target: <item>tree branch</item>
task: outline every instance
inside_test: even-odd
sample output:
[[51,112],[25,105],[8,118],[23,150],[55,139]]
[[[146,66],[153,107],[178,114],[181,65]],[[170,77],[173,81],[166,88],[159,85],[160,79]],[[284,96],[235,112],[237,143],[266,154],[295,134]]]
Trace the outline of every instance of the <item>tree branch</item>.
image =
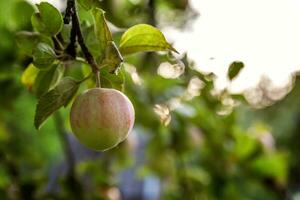
[[70,45],[74,45],[71,43],[74,42],[74,38],[75,32],[77,37],[77,42],[78,42],[85,57],[87,61],[91,67],[93,72],[96,76],[96,80],[97,79],[98,69],[97,64],[94,58],[90,52],[85,44],[81,29],[80,25],[80,21],[77,13],[75,1],[73,0],[68,0],[67,3],[66,13],[64,18],[64,22],[67,23],[71,22],[70,21],[70,17],[72,17],[72,29],[73,31],[71,31],[71,41]]
[[67,0],[67,5],[65,14],[64,19],[64,24],[69,24],[71,20],[71,18],[74,13],[75,4],[75,0]]
[[70,36],[70,42],[65,50],[71,57],[72,55],[72,58],[76,58],[76,40],[77,42],[76,37],[77,33],[76,29],[74,25],[74,23],[72,20],[72,26]]

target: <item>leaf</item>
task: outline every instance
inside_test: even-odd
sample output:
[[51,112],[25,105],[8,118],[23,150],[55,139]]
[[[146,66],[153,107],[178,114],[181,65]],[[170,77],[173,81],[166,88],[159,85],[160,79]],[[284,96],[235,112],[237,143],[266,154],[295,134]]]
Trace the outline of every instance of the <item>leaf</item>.
[[46,69],[53,64],[53,63],[56,59],[56,55],[53,49],[48,44],[44,43],[39,43],[36,48],[33,52],[33,62],[36,67],[40,69]]
[[124,83],[125,79],[124,77],[124,73],[121,69],[120,71],[117,75],[115,74],[111,74],[108,70],[107,68],[103,68],[102,70],[101,68],[100,74],[101,86],[105,88],[113,88],[122,91],[124,90]]
[[63,21],[61,13],[53,6],[51,4],[44,2],[41,3],[37,5],[39,12],[32,15],[31,20],[33,27],[38,31],[49,36],[54,36],[60,32],[63,26]]
[[27,30],[31,29],[31,24],[30,19],[33,13],[34,13],[34,9],[32,5],[28,2],[23,0],[19,1],[16,1],[13,6],[12,9],[12,15],[11,17],[15,23],[17,30],[23,30],[27,29]]
[[37,68],[32,64],[28,65],[28,66],[23,73],[21,77],[21,81],[23,85],[24,85],[30,90],[31,90],[36,78],[38,73],[39,73],[39,69]]
[[40,39],[40,34],[38,33],[33,32],[21,31],[16,34],[16,41],[19,48],[27,55],[31,56],[33,50],[38,43]]
[[78,82],[74,79],[70,77],[64,77],[56,87],[43,95],[40,98],[37,105],[36,110],[34,122],[36,129],[39,129],[48,118],[52,114],[56,111],[63,106],[65,106],[66,107],[72,98],[76,93],[79,87],[79,86]]
[[199,167],[187,167],[189,168],[185,169],[185,172],[184,172],[186,176],[187,177],[192,180],[196,181],[204,185],[207,185],[211,182],[211,178],[210,174],[203,169]]
[[170,50],[176,52],[177,52],[166,40],[164,36],[161,31],[154,27],[150,25],[144,24],[139,24],[130,28],[122,35],[119,48],[122,55],[127,55],[139,52],[152,51],[159,51]]
[[244,67],[244,64],[242,62],[236,61],[232,63],[229,67],[227,77],[228,75],[229,80],[233,80],[240,72]]
[[103,59],[103,52],[101,52],[101,47],[97,39],[96,40],[95,30],[94,26],[92,26],[86,27],[84,23],[82,26],[82,31],[85,43],[87,46],[90,52],[94,57],[97,60],[102,56]]
[[113,41],[109,41],[107,46],[106,49],[105,54],[105,58],[103,62],[103,65],[107,65],[109,68],[109,72],[112,73],[117,73],[118,70],[120,65],[123,61],[123,58],[117,47]]
[[275,177],[281,180],[282,180],[286,179],[287,167],[287,157],[284,153],[278,152],[276,152],[271,154],[261,155],[254,159],[249,165],[250,166],[253,171],[254,169],[255,174],[266,177]]
[[89,10],[94,6],[100,6],[100,1],[98,0],[77,0],[78,2],[84,9]]
[[48,92],[49,89],[51,89],[56,86],[57,83],[61,78],[63,74],[63,67],[59,65],[52,65],[52,67],[51,68],[47,70],[40,70],[35,80],[33,88],[34,91],[37,96],[38,97],[39,97],[45,93]]
[[92,11],[93,16],[95,21],[94,30],[95,30],[96,38],[99,44],[100,52],[103,57],[107,46],[108,41],[112,41],[112,35],[110,31],[106,22],[105,15],[104,16],[105,12],[101,9],[97,8],[94,8]]

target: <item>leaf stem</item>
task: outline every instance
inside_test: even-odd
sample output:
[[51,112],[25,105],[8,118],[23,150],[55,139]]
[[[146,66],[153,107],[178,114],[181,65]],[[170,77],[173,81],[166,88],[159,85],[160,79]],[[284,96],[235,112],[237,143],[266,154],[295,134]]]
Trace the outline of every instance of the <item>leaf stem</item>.
[[64,47],[61,42],[60,42],[56,36],[53,36],[52,39],[54,43],[58,50],[63,50],[64,48]]
[[95,75],[96,83],[96,87],[101,88],[100,74],[100,73],[99,69]]
[[85,77],[81,80],[77,82],[79,84],[89,79],[89,77],[90,79],[93,73],[90,73],[89,75]]

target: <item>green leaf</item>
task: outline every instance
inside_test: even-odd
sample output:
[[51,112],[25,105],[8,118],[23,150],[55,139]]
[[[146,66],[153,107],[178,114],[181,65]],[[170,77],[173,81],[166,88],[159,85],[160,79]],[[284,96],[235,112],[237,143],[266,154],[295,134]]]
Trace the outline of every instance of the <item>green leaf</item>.
[[96,38],[94,27],[95,26],[92,26],[86,27],[84,23],[82,26],[82,31],[85,43],[87,46],[89,50],[96,60],[98,60],[96,59],[102,56],[103,58],[103,52],[101,52],[101,46]]
[[176,52],[177,52],[166,40],[164,36],[161,31],[154,27],[150,25],[144,24],[140,24],[134,26],[130,28],[122,35],[120,43],[120,48],[119,48],[122,55],[127,55],[139,52],[152,51],[159,51],[170,50]]
[[120,65],[123,61],[123,58],[117,47],[113,41],[110,41],[106,44],[108,44],[106,48],[105,54],[105,58],[103,62],[103,66],[104,65],[108,66],[109,70],[109,72],[114,73],[116,73],[118,70]]
[[240,72],[244,67],[244,64],[242,62],[236,61],[232,63],[229,67],[227,77],[228,75],[229,80],[233,80]]
[[38,129],[39,129],[48,118],[52,114],[56,111],[63,106],[67,106],[70,101],[77,91],[79,86],[78,82],[74,79],[70,77],[64,77],[56,87],[48,92],[41,96],[38,102],[36,109],[34,124],[37,130]]
[[34,9],[33,5],[26,1],[22,0],[20,1],[16,1],[13,6],[12,11],[12,18],[15,23],[16,29],[19,30],[23,30],[27,29],[27,30],[31,29],[31,23],[30,19],[33,13],[34,13]]
[[108,70],[107,68],[103,68],[102,70],[101,68],[100,74],[101,86],[105,88],[113,88],[122,91],[124,90],[124,80],[125,82],[124,74],[123,70],[120,70],[118,74],[111,74]]
[[233,134],[235,141],[236,141],[234,145],[234,153],[240,160],[245,159],[251,156],[257,149],[257,141],[252,137],[247,134],[240,132]]
[[54,36],[60,32],[63,26],[63,19],[61,14],[55,7],[48,3],[44,2],[41,3],[37,5],[39,12],[32,15],[31,20],[32,24],[35,29],[41,33],[51,36]]
[[27,55],[31,56],[33,50],[38,43],[40,39],[40,34],[38,33],[33,32],[21,31],[16,34],[16,40],[17,44],[21,51],[22,51]]
[[252,170],[253,169],[255,173],[255,174],[266,177],[275,177],[281,180],[285,180],[287,175],[287,157],[284,153],[278,152],[276,152],[271,154],[261,155],[254,160],[249,164]]
[[78,2],[84,9],[89,10],[93,7],[96,6],[100,6],[100,1],[98,0],[77,0]]
[[186,177],[187,177],[192,180],[196,181],[204,185],[208,185],[211,181],[211,177],[210,174],[203,169],[199,167],[188,167],[184,172]]
[[52,67],[50,69],[46,70],[40,70],[39,73],[38,73],[34,83],[33,89],[36,95],[39,97],[45,93],[48,92],[49,89],[51,89],[56,86],[58,82],[61,78],[63,74],[63,67],[59,65],[52,65]]
[[112,41],[112,35],[110,31],[106,22],[105,15],[104,16],[105,12],[101,9],[97,8],[93,8],[92,12],[95,22],[94,28],[96,36],[97,41],[99,45],[99,47],[101,54],[102,55],[104,56],[108,41]]
[[56,59],[56,55],[53,49],[48,44],[44,43],[39,43],[36,48],[33,52],[33,62],[36,67],[40,69],[46,69],[53,64],[53,63]]

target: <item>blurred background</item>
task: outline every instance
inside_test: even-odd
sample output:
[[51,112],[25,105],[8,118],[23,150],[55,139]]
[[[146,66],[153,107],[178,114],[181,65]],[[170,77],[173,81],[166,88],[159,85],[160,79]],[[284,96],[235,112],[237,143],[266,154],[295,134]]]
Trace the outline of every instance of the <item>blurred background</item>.
[[[22,79],[24,70],[33,61],[16,46],[15,36],[17,32],[23,30],[32,31],[30,18],[35,9],[34,4],[41,1],[10,0],[0,0],[0,7],[0,199],[89,199],[124,200],[265,200],[300,199],[300,102],[300,80],[297,72],[300,68],[300,16],[299,12],[300,4],[298,0],[251,0],[246,1],[230,0],[222,1],[210,0],[100,0],[101,8],[106,11],[106,16],[117,43],[124,29],[139,23],[147,23],[159,27],[180,54],[160,53],[137,54],[126,58],[122,67],[125,72],[124,92],[132,101],[136,111],[136,120],[134,129],[127,140],[114,149],[103,153],[88,150],[76,140],[70,130],[69,121],[69,108],[63,108],[38,131],[34,128],[33,121],[37,99],[31,91],[32,85]],[[238,76],[231,81],[228,77],[228,66],[244,62],[244,68]],[[51,0],[53,4],[63,12],[66,2],[62,0]],[[80,16],[83,22],[89,20],[89,15],[79,6]],[[81,70],[75,68],[74,76],[82,72],[81,66],[76,66]]]

